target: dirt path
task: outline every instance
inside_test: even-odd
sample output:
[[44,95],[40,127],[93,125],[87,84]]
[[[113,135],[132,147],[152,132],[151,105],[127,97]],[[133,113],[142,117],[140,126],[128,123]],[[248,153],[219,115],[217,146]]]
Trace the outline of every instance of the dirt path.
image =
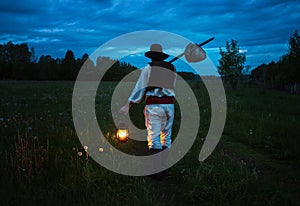
[[300,190],[300,181],[299,174],[300,170],[299,163],[295,162],[282,161],[278,160],[271,159],[267,155],[259,153],[250,147],[240,143],[232,142],[223,142],[221,146],[225,156],[238,163],[243,165],[248,168],[251,173],[261,178],[262,184],[266,184],[278,189],[280,191],[286,191],[295,197],[297,202],[300,202],[299,192]]
[[[164,202],[161,203],[161,205],[183,205],[185,199],[184,194],[182,190],[179,185],[178,181],[176,179],[176,174],[172,174],[168,169],[166,172],[166,176],[163,177],[161,181],[155,178],[147,177],[147,178],[152,185],[154,189]],[[134,144],[135,155],[139,156],[144,155],[150,155],[149,151],[147,147],[147,142],[143,142],[139,141]]]

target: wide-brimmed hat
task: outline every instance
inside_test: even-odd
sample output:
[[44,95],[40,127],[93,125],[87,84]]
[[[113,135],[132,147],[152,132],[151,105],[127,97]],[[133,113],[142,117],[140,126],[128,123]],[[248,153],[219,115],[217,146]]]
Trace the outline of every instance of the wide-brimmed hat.
[[162,46],[159,44],[152,44],[150,47],[150,51],[146,52],[145,51],[145,56],[152,59],[159,60],[163,60],[169,57],[169,55],[162,52]]

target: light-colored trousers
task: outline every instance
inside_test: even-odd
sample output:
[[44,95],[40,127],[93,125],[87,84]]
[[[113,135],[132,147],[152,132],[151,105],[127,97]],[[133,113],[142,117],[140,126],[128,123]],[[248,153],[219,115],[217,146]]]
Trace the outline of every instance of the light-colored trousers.
[[149,104],[151,105],[146,105],[144,111],[145,119],[145,123],[147,130],[147,138],[149,150],[151,148],[158,149],[162,149],[163,146],[170,148],[172,140],[171,141],[172,128],[174,120],[174,104]]

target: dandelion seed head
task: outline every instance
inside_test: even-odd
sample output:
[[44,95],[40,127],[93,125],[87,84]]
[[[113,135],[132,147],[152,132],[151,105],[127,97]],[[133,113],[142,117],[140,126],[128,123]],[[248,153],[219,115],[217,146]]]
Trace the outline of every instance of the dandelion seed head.
[[99,149],[99,152],[103,152],[104,150],[101,146]]
[[248,164],[242,159],[240,160],[243,165],[244,165]]
[[255,166],[252,170],[253,175],[257,175],[257,171]]

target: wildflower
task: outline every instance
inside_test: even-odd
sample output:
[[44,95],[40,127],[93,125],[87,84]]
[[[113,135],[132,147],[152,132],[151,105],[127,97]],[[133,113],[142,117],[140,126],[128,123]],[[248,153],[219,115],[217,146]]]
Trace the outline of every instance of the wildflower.
[[88,146],[84,146],[84,149],[87,153],[88,147]]
[[257,175],[256,167],[255,166],[252,170],[253,175]]
[[82,152],[79,152],[77,153],[80,158],[82,156]]
[[242,159],[241,158],[241,163],[246,166],[246,162]]
[[99,152],[103,152],[104,150],[101,146],[99,149]]

